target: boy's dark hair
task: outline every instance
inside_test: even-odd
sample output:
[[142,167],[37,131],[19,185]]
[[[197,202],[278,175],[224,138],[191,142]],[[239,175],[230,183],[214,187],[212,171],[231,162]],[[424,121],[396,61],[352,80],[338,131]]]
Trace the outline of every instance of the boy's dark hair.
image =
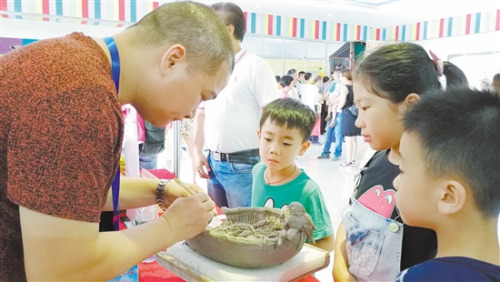
[[309,138],[316,121],[316,115],[310,108],[299,101],[288,98],[277,99],[268,104],[264,109],[260,121],[260,129],[267,119],[280,126],[285,126],[290,129],[298,129],[301,133],[303,138],[303,142]]
[[246,23],[245,18],[243,12],[240,7],[233,3],[229,2],[220,2],[212,5],[211,7],[216,13],[220,18],[225,25],[229,25],[230,24],[234,26],[234,34],[235,38],[242,42],[246,31]]
[[360,61],[355,69],[354,78],[357,81],[362,80],[366,88],[373,93],[396,103],[403,102],[409,94],[414,93],[421,95],[430,90],[436,89],[440,88],[436,66],[427,53],[421,46],[413,43],[397,43],[383,46],[373,52]]
[[500,97],[489,91],[471,90],[473,89],[452,87],[443,92],[439,91],[433,95],[428,95],[424,97],[408,111],[403,120],[406,130],[418,135],[421,143],[424,159],[427,164],[428,171],[432,177],[449,176],[454,176],[464,180],[471,188],[476,205],[486,215],[490,217],[497,217],[500,211],[500,172]]
[[292,76],[288,75],[283,75],[285,76],[281,77],[280,81],[280,85],[283,87],[285,87],[290,86],[290,85],[292,82],[294,78]]

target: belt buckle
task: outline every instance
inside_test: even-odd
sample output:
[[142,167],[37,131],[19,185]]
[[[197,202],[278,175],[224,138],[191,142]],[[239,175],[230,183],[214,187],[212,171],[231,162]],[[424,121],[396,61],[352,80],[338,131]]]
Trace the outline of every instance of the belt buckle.
[[229,160],[228,154],[216,152],[212,151],[212,156],[214,160],[218,161],[222,161],[224,162]]

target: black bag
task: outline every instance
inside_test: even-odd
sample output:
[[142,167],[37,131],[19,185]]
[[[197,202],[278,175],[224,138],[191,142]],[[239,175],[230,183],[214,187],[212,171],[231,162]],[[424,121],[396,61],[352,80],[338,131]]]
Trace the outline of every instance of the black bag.
[[348,108],[352,115],[357,116],[358,116],[359,111],[355,104],[352,105]]
[[139,150],[140,154],[147,155],[155,155],[160,153],[164,150],[165,146],[165,128],[156,127],[150,123],[144,120],[145,136],[145,140],[143,144],[141,144]]

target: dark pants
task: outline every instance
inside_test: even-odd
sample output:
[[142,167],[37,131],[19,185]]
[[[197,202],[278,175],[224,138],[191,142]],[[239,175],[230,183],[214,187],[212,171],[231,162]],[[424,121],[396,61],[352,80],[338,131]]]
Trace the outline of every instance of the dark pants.
[[320,135],[323,135],[326,131],[326,127],[328,123],[329,122],[325,121],[326,118],[328,114],[328,107],[324,101],[323,104],[321,106],[321,110],[320,117],[321,121],[320,126]]

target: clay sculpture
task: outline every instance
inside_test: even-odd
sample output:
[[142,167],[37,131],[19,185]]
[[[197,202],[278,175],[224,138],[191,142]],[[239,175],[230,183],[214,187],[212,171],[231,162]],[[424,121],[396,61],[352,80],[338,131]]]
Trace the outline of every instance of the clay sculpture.
[[273,266],[284,262],[300,252],[307,237],[312,240],[312,232],[314,228],[311,218],[305,211],[302,205],[296,201],[280,209],[263,207],[259,208],[221,208],[227,219],[214,227],[211,223],[205,231],[193,238],[186,241],[191,248],[198,253],[213,260],[233,266],[245,268],[261,268]]

